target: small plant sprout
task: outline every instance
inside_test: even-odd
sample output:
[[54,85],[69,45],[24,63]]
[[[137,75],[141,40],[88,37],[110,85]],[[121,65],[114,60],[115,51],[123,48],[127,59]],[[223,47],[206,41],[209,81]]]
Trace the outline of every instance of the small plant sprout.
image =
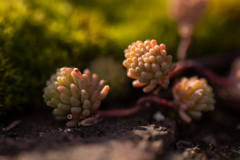
[[214,110],[214,106],[215,102],[214,95],[212,91],[212,87],[210,87],[207,83],[206,79],[203,78],[199,79],[195,76],[195,77],[188,78],[190,79],[184,77],[179,81],[181,82],[176,83],[173,87],[174,104],[176,105],[179,113],[179,115],[184,121],[188,123],[192,121],[192,117],[194,119],[199,119],[202,115],[201,111],[210,111]]
[[[128,49],[125,49],[124,54],[125,52],[125,58],[127,58],[123,61],[123,65],[128,69],[127,72],[127,76],[130,78],[135,79],[135,81],[133,81],[133,86],[136,87],[141,87],[145,86],[143,89],[144,92],[149,92],[154,89],[156,90],[153,92],[156,93],[159,91],[160,87],[167,88],[169,83],[169,78],[167,77],[171,71],[172,72],[176,67],[176,64],[172,63],[172,56],[167,54],[166,50],[166,46],[163,44],[158,45],[156,41],[156,40],[147,40],[143,42],[139,41],[135,42],[128,46]],[[156,87],[158,85],[160,86],[156,89],[155,89]]]
[[[202,19],[203,14],[207,7],[208,3],[208,1],[206,0],[171,0],[169,6],[169,13],[172,18],[182,26],[185,25],[191,25],[193,26]],[[183,37],[185,37],[184,34]],[[180,35],[182,36],[181,33]]]
[[189,47],[196,23],[200,21],[202,18],[202,16],[207,7],[207,0],[170,0],[169,7],[169,13],[173,20],[177,22],[178,24],[178,32],[181,38],[181,41],[178,47],[177,55],[179,60],[185,60],[188,47]]
[[86,126],[92,125],[97,123],[98,116],[94,117],[89,117],[91,112],[89,111],[95,110],[99,108],[102,100],[106,97],[109,91],[110,87],[106,85],[104,80],[98,81],[98,74],[91,74],[90,70],[86,69],[84,70],[83,74],[76,68],[72,68],[64,67],[57,70],[56,74],[53,74],[47,82],[47,87],[44,88],[44,92],[43,96],[44,100],[48,106],[54,108],[53,115],[58,119],[65,119],[67,118],[71,120],[65,124],[68,128],[77,125],[75,124]]

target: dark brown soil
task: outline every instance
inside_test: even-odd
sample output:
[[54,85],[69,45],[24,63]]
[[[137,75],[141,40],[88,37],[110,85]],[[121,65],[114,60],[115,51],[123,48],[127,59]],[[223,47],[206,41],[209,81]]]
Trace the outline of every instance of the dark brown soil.
[[1,119],[0,128],[7,127],[13,120],[22,120],[20,124],[6,132],[0,130],[0,160],[17,159],[22,160],[56,160],[73,160],[77,159],[98,160],[125,160],[129,159],[134,160],[152,160],[156,159],[173,160],[191,160],[189,159],[199,160],[214,159],[212,160],[231,159],[240,160],[240,130],[235,128],[239,123],[239,113],[231,112],[227,112],[223,109],[217,109],[214,113],[205,114],[201,121],[197,121],[187,125],[178,119],[166,118],[163,122],[158,122],[153,119],[153,115],[157,109],[152,107],[135,116],[124,118],[104,119],[96,125],[88,127],[77,127],[69,128],[65,127],[65,122],[59,122],[54,120],[50,110],[43,113],[34,113],[22,116],[17,116]]

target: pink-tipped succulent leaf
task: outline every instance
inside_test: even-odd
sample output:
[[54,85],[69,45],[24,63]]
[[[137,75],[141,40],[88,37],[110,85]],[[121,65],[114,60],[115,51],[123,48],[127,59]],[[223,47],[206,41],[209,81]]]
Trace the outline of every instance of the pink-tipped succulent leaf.
[[133,43],[133,44],[128,46],[128,47],[129,48],[124,51],[126,59],[123,61],[123,65],[128,69],[127,74],[127,76],[133,79],[135,79],[135,81],[133,81],[133,86],[136,87],[140,87],[147,86],[143,88],[144,93],[145,92],[149,92],[153,90],[158,84],[164,88],[167,88],[169,83],[168,75],[171,72],[176,68],[176,64],[172,63],[172,56],[167,54],[166,50],[166,46],[163,44],[158,45],[156,41],[157,40],[146,40],[145,42],[139,41]]
[[215,102],[214,95],[212,91],[212,87],[209,86],[205,78],[198,79],[198,77],[194,77],[188,78],[190,79],[184,77],[177,83],[173,86],[173,90],[174,102],[177,107],[179,112],[179,116],[186,122],[188,122],[188,123],[192,121],[192,117],[194,119],[198,119],[202,116],[202,111],[209,111],[214,110],[214,106]]
[[[90,111],[98,109],[101,104],[101,102],[107,95],[109,91],[110,87],[106,85],[104,79],[99,82],[97,74],[91,74],[90,70],[86,69],[84,70],[83,74],[76,68],[70,68],[64,67],[57,70],[56,74],[53,74],[47,82],[47,87],[44,88],[44,92],[43,96],[44,100],[48,106],[54,108],[53,114],[57,119],[61,119],[65,118],[72,119],[66,124],[69,128],[75,125],[83,119],[84,119],[90,115]],[[85,124],[80,124],[83,125]]]

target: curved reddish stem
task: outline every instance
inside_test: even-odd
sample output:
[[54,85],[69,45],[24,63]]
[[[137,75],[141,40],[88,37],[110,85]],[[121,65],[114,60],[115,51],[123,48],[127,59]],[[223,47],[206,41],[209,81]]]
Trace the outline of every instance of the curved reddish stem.
[[147,104],[145,103],[155,103],[159,105],[171,108],[174,108],[173,103],[164,99],[159,99],[161,98],[150,96],[146,96],[148,97],[143,97],[139,99],[136,106],[132,108],[124,109],[119,109],[109,110],[105,111],[97,110],[92,111],[92,113],[96,114],[98,113],[102,115],[100,116],[109,117],[125,117],[133,115],[139,112],[145,108],[143,107]]
[[168,75],[169,80],[170,79],[186,70],[191,69],[193,69],[199,72],[205,77],[212,83],[220,86],[224,86],[224,87],[232,85],[234,83],[234,79],[232,79],[228,77],[221,77],[217,75],[211,70],[207,68],[195,61],[193,61],[187,60],[189,61],[179,62],[181,63],[177,64],[177,68],[172,72]]
[[187,50],[191,42],[191,37],[186,37],[188,38],[182,38],[179,44],[177,52],[178,60],[185,60],[187,55]]
[[129,109],[117,109],[104,111],[98,110],[92,111],[93,114],[98,113],[102,116],[107,117],[124,117],[128,116],[133,115],[136,113],[137,113],[142,110],[142,108],[137,106]]
[[166,107],[173,108],[174,106],[172,101],[168,101],[168,100],[162,98],[162,99],[155,96],[147,96],[140,98],[137,102],[137,106],[142,105],[149,102],[149,103],[153,103]]

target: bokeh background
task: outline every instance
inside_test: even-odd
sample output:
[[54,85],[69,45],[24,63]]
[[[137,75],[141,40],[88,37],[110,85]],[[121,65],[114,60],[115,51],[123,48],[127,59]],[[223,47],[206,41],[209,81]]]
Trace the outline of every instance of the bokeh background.
[[[146,1],[132,0],[125,1],[121,0],[93,0],[89,1],[69,0],[0,0],[0,110],[0,114],[3,115],[7,112],[13,109],[22,112],[31,109],[43,108],[44,104],[42,98],[42,90],[45,86],[46,80],[55,72],[57,68],[65,66],[74,66],[82,70],[87,67],[98,73],[101,77],[106,79],[110,86],[113,99],[117,101],[117,98],[127,94],[125,84],[129,84],[125,69],[121,65],[124,58],[123,51],[128,45],[137,40],[156,39],[158,43],[165,43],[167,47],[167,52],[173,56],[173,60],[177,61],[176,57],[177,49],[180,39],[177,30],[177,23],[169,16],[169,12],[172,8],[168,4],[168,0],[150,0]],[[204,56],[212,54],[226,54],[239,53],[240,49],[240,1],[236,0],[208,0],[207,8],[203,15],[202,20],[197,24],[193,34],[191,46],[188,51],[188,58]]]

